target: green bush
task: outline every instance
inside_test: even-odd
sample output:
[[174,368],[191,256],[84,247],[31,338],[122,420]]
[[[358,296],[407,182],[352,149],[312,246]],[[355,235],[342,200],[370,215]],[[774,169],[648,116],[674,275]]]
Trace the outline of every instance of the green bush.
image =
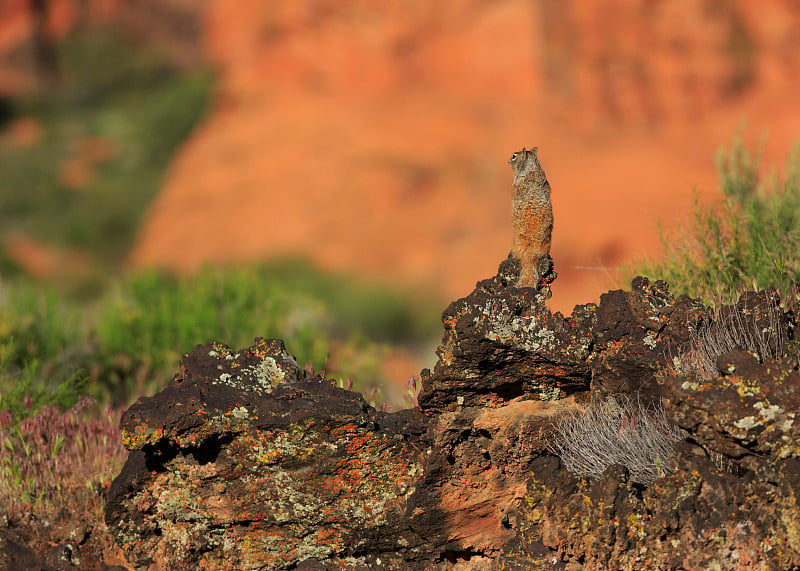
[[723,148],[717,153],[717,164],[724,201],[719,205],[705,206],[696,200],[692,219],[688,227],[675,235],[662,235],[665,251],[663,258],[634,264],[631,273],[669,281],[675,293],[685,293],[711,303],[734,303],[741,290],[774,287],[785,295],[800,275],[800,168],[797,145],[788,158],[782,176],[775,174],[765,177],[759,175],[760,153],[747,152],[738,136],[729,149]]
[[86,386],[86,349],[87,329],[80,307],[70,302],[54,288],[16,280],[0,283],[0,410],[10,411],[16,416],[34,415],[43,405],[52,404],[65,408],[73,405]]
[[275,283],[262,282],[258,271],[240,269],[220,270],[206,269],[189,278],[177,279],[154,271],[131,276],[116,286],[100,305],[96,328],[97,342],[106,361],[102,368],[104,374],[97,380],[104,386],[130,393],[146,388],[129,385],[140,375],[153,372],[163,376],[167,370],[175,370],[181,354],[189,351],[196,345],[217,339],[235,348],[248,346],[255,337],[283,337],[289,349],[302,362],[311,361],[316,368],[323,368],[330,344],[330,338],[324,327],[326,317],[324,308],[319,301]]
[[24,286],[17,282],[0,284],[2,291],[0,299],[0,340],[13,340],[13,351],[9,350],[7,354],[11,364],[18,367],[35,360],[50,361],[63,353],[79,334],[80,311],[73,305],[69,304],[55,288],[43,286],[36,287]]
[[[18,357],[13,338],[8,338],[0,344],[0,411],[8,412],[15,418],[24,418],[35,414],[45,405],[53,405],[65,410],[73,405],[86,386],[87,379],[81,370],[65,371],[55,374],[45,369],[38,360],[26,361],[21,367],[13,364]],[[44,379],[59,379],[53,382],[48,382]]]
[[345,278],[326,275],[296,260],[253,268],[203,269],[194,275],[180,278],[154,271],[132,274],[115,282],[98,300],[88,301],[72,298],[58,291],[21,278],[5,285],[0,309],[0,346],[0,408],[30,415],[46,403],[69,407],[85,392],[100,401],[124,405],[142,394],[159,391],[177,369],[181,354],[213,339],[237,349],[250,345],[255,337],[281,337],[302,366],[309,362],[317,370],[325,370],[329,378],[356,379],[356,390],[368,391],[380,383],[379,366],[385,343],[414,347],[430,342],[439,328],[432,302],[409,303],[396,293]]

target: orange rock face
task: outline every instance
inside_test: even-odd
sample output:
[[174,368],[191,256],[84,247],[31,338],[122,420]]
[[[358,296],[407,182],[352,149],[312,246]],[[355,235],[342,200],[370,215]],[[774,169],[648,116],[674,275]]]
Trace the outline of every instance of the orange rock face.
[[553,2],[452,0],[434,5],[422,0],[375,4],[316,0],[278,7],[260,2],[212,2],[203,35],[208,56],[219,67],[221,82],[215,108],[181,153],[149,215],[131,259],[133,266],[159,265],[188,272],[204,262],[252,261],[285,254],[305,254],[324,267],[393,282],[431,286],[449,298],[469,290],[476,280],[491,274],[510,247],[510,194],[512,175],[506,164],[507,154],[523,145],[536,145],[552,186],[555,221],[552,252],[560,277],[553,287],[552,307],[568,311],[574,303],[589,301],[617,281],[619,263],[660,251],[656,222],[670,226],[685,220],[694,190],[715,192],[714,151],[730,139],[746,117],[754,138],[769,129],[766,158],[782,158],[800,128],[792,83],[798,68],[796,26],[800,14],[791,2],[739,3],[631,2],[622,7],[604,0],[569,5]]
[[[448,299],[470,290],[475,281],[493,273],[509,250],[511,173],[505,159],[520,146],[537,146],[551,185],[555,219],[552,253],[559,276],[550,306],[566,312],[619,282],[619,264],[660,252],[657,221],[669,227],[685,223],[695,187],[711,201],[717,195],[713,153],[747,121],[746,137],[752,145],[767,130],[766,162],[781,161],[800,132],[795,79],[800,71],[800,11],[792,1],[732,2],[669,0],[664,2],[595,0],[569,3],[551,1],[410,0],[383,2],[316,0],[279,4],[254,1],[190,3],[172,0],[161,10],[193,24],[206,57],[220,70],[215,106],[178,156],[146,220],[129,263],[134,267],[160,266],[189,272],[203,263],[251,262],[288,254],[306,255],[323,267],[385,281],[427,287]],[[124,22],[151,21],[155,42],[166,16],[138,20],[128,13]],[[88,2],[94,13],[114,2]],[[155,10],[153,2],[141,2],[139,11]]]

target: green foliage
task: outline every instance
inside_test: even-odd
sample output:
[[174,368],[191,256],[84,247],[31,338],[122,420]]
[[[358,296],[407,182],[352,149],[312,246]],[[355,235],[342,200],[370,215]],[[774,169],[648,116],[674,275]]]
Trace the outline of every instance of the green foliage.
[[78,308],[70,305],[53,289],[41,287],[33,288],[0,283],[0,383],[0,410],[10,411],[16,418],[35,414],[43,405],[52,404],[65,408],[73,406],[86,383],[86,374],[81,368],[81,356],[75,353],[81,338]]
[[325,329],[325,311],[320,301],[275,282],[263,281],[258,271],[238,269],[222,270],[206,269],[189,278],[179,279],[155,272],[132,275],[117,286],[101,305],[96,329],[98,342],[106,359],[103,369],[109,376],[97,379],[105,386],[123,388],[130,393],[138,388],[126,385],[146,368],[164,374],[169,369],[176,369],[180,354],[190,351],[194,346],[212,340],[220,340],[235,348],[248,346],[255,337],[284,337],[289,348],[302,362],[311,361],[317,369],[324,367],[331,340]]
[[385,343],[424,344],[434,337],[438,327],[432,303],[411,303],[392,292],[344,278],[325,275],[295,260],[254,268],[204,269],[194,275],[180,278],[153,271],[135,274],[117,281],[100,299],[90,302],[75,300],[56,290],[22,279],[6,284],[0,310],[0,363],[0,408],[25,416],[33,414],[44,404],[72,405],[82,393],[89,393],[101,402],[126,404],[140,395],[160,390],[176,370],[181,354],[213,339],[237,348],[249,346],[255,337],[281,337],[302,366],[308,362],[317,370],[325,370],[328,377],[357,379],[356,389],[366,391],[379,383],[379,359]]
[[333,313],[334,319],[329,323],[332,333],[337,336],[358,335],[378,342],[405,343],[412,341],[427,340],[430,336],[438,334],[440,309],[437,301],[429,298],[423,299],[408,292],[400,292],[362,282],[346,276],[323,273],[301,259],[286,259],[270,263],[255,270],[261,283],[298,292],[319,300]]
[[661,235],[666,252],[662,259],[636,264],[630,272],[668,281],[675,292],[701,298],[708,302],[735,303],[738,293],[746,289],[772,287],[786,294],[800,275],[800,168],[797,145],[788,159],[782,175],[759,176],[760,154],[747,151],[738,136],[729,149],[723,148],[717,153],[717,164],[724,201],[717,206],[704,206],[696,198],[692,222],[676,236]]
[[[42,135],[36,144],[22,148],[0,141],[0,226],[6,231],[18,231],[46,243],[78,248],[89,254],[90,261],[114,268],[125,258],[145,208],[158,191],[162,175],[174,152],[202,116],[209,101],[212,78],[208,71],[177,70],[157,54],[123,44],[112,31],[83,30],[72,34],[59,45],[59,58],[62,69],[61,78],[52,88],[37,95],[10,101],[10,118],[27,117],[35,119],[41,127]],[[69,182],[69,166],[85,179],[78,187]],[[5,270],[14,269],[0,259]]]
[[69,303],[55,288],[44,286],[36,286],[31,283],[17,282],[0,282],[0,340],[12,340],[13,351],[7,348],[6,353],[12,366],[21,367],[27,362],[38,361],[51,361],[63,352],[69,347],[79,330],[80,314],[79,308]]
[[79,370],[64,376],[57,381],[50,383],[38,360],[27,363],[20,369],[5,369],[5,357],[13,352],[13,340],[10,340],[0,347],[0,380],[0,411],[7,411],[15,418],[25,418],[36,413],[45,406],[51,405],[64,409],[73,406],[85,388],[88,379]]

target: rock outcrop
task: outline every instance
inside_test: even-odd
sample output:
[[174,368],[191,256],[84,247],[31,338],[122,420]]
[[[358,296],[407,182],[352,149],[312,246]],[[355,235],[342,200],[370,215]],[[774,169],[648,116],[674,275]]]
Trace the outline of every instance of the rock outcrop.
[[[520,267],[509,258],[493,278],[480,282],[470,295],[451,304],[443,313],[444,335],[434,371],[423,371],[419,408],[388,414],[371,409],[358,394],[339,389],[320,376],[304,373],[278,340],[258,340],[254,346],[237,352],[217,343],[200,346],[182,359],[181,369],[167,389],[152,398],[141,398],[122,418],[122,432],[131,457],[110,490],[106,521],[134,568],[386,569],[788,569],[800,567],[800,435],[795,422],[800,411],[800,373],[792,338],[793,312],[773,309],[768,326],[782,331],[781,357],[768,359],[739,349],[719,356],[714,375],[679,365],[711,322],[710,310],[694,299],[672,297],[665,283],[636,278],[630,291],[608,291],[597,305],[577,306],[569,318],[546,309],[547,292],[513,287]],[[634,395],[638,401],[660,406],[682,436],[668,465],[651,484],[636,483],[625,465],[612,465],[597,479],[570,473],[549,446],[559,419],[616,395]],[[762,292],[748,294],[733,311],[755,314],[775,296]],[[636,416],[619,420],[619,433],[638,425]]]
[[125,446],[134,452],[112,487],[106,521],[126,550],[130,562],[136,567],[185,568],[256,568],[290,568],[307,560],[324,560],[346,567],[348,558],[370,563],[387,551],[387,562],[396,550],[411,553],[424,543],[405,516],[424,465],[424,447],[420,440],[420,411],[410,411],[389,417],[367,406],[360,394],[336,388],[319,376],[307,378],[278,340],[258,340],[254,346],[236,353],[222,345],[210,343],[184,356],[180,372],[167,389],[152,398],[142,398],[124,414],[121,424]]

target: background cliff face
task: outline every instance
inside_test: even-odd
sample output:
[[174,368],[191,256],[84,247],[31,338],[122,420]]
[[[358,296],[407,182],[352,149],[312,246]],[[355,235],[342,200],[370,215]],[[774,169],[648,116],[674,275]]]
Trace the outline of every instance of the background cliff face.
[[[660,251],[656,222],[672,226],[685,219],[695,187],[712,199],[715,191],[713,152],[747,120],[746,140],[755,141],[768,130],[765,160],[781,159],[800,132],[794,79],[800,71],[800,9],[790,0],[757,3],[706,1],[563,2],[552,0],[471,0],[365,2],[318,0],[291,3],[235,2],[73,2],[51,1],[51,28],[60,35],[84,13],[90,21],[115,20],[141,41],[160,44],[178,60],[207,59],[219,70],[215,101],[204,122],[178,154],[159,195],[150,208],[129,262],[133,267],[160,266],[189,272],[205,262],[243,262],[290,254],[306,255],[325,268],[431,289],[449,298],[465,293],[476,280],[490,274],[510,247],[510,172],[505,159],[522,146],[536,146],[551,183],[556,221],[552,255],[561,278],[554,284],[552,307],[566,311],[617,283],[619,263]],[[5,1],[0,29],[0,77],[6,86],[25,86],[24,53],[31,32],[22,1]]]

